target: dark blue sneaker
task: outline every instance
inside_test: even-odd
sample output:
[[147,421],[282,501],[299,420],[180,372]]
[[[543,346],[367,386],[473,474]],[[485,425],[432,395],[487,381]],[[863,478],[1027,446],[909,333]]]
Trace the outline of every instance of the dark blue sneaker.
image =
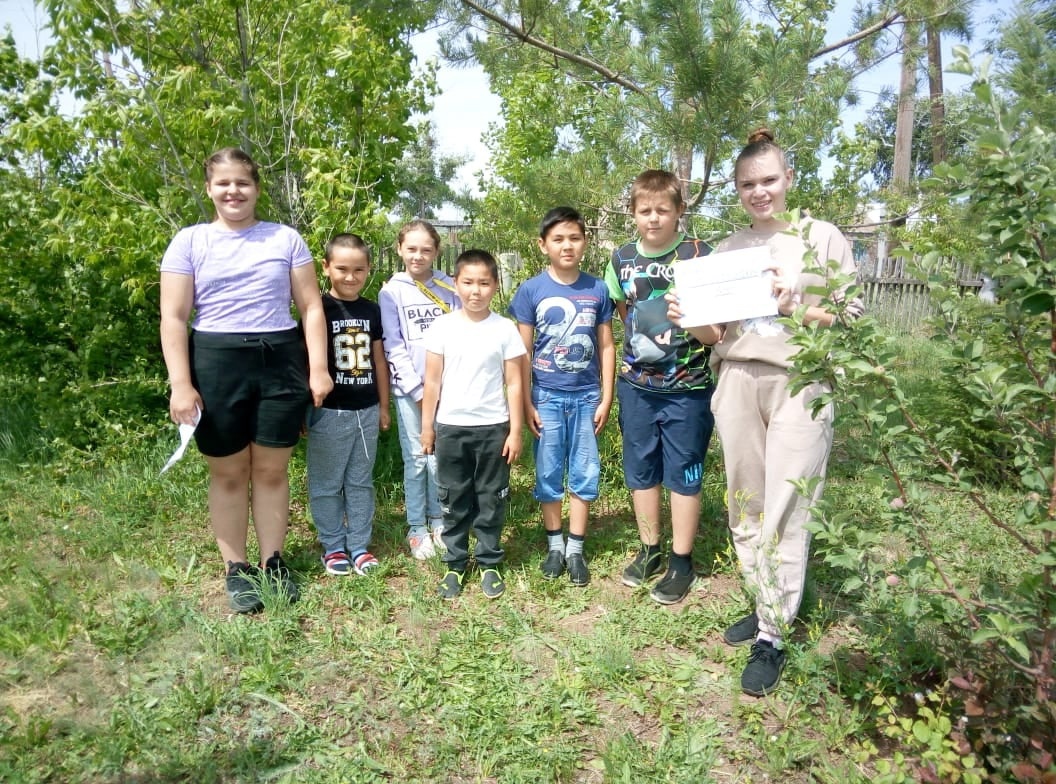
[[696,575],[692,570],[684,574],[675,571],[669,567],[667,572],[650,593],[651,598],[658,603],[669,605],[683,601],[696,581]]
[[741,676],[741,683],[742,691],[750,696],[762,697],[773,691],[779,682],[786,662],[786,655],[784,650],[776,648],[769,641],[761,640],[753,643],[747,664]]
[[740,646],[754,642],[758,634],[758,618],[754,611],[752,613],[739,620],[729,627],[724,633],[723,638],[726,643],[732,646]]
[[565,567],[565,558],[562,552],[556,549],[551,549],[544,560],[541,565],[541,570],[544,576],[548,579],[554,579],[558,578],[564,573]]
[[584,587],[588,585],[590,581],[590,573],[584,558],[582,554],[577,553],[567,557],[567,569],[570,581],[573,586],[580,587]]

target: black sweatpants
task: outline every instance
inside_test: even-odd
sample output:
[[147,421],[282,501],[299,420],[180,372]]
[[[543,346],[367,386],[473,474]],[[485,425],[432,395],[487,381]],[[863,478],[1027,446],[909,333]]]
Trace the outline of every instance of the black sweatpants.
[[471,529],[476,537],[475,559],[480,566],[495,566],[504,560],[501,538],[509,489],[510,468],[501,452],[509,432],[509,422],[471,427],[437,424],[435,451],[437,459],[438,491],[444,519],[443,541],[447,549],[443,559],[450,570],[464,571],[469,559],[469,536]]

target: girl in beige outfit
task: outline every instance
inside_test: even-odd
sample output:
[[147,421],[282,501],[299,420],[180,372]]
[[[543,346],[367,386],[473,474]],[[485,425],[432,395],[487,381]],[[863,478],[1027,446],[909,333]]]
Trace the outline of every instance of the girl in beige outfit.
[[[742,676],[742,690],[758,697],[776,687],[786,660],[781,640],[798,613],[804,590],[810,535],[806,528],[810,509],[820,498],[833,436],[833,412],[831,403],[812,416],[811,401],[830,390],[818,383],[791,395],[788,372],[796,349],[789,342],[792,331],[777,320],[791,315],[829,328],[836,318],[808,288],[825,286],[824,275],[804,272],[804,256],[810,248],[817,253],[817,266],[826,267],[830,260],[837,260],[841,274],[856,274],[850,245],[834,225],[805,218],[793,226],[776,216],[786,210],[785,195],[794,175],[769,131],[756,131],[735,164],[735,182],[740,199],[752,223],[724,240],[715,249],[720,252],[762,246],[769,248],[773,262],[773,288],[780,315],[688,330],[705,344],[713,344],[713,365],[719,376],[711,406],[722,445],[728,485],[729,524],[745,581],[756,602],[755,611],[732,626],[724,636],[729,644],[752,644],[752,652]],[[810,499],[798,496],[793,481],[813,477],[820,478]],[[860,300],[850,302],[847,313],[855,318],[863,312]],[[670,316],[680,316],[676,302],[671,305]]]

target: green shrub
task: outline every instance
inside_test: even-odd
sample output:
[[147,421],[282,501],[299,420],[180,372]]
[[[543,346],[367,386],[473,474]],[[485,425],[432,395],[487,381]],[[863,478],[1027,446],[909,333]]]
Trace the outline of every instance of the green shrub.
[[[878,468],[888,503],[873,510],[869,526],[830,499],[818,508],[815,534],[825,561],[845,573],[845,589],[861,596],[887,657],[878,670],[889,677],[865,685],[881,732],[899,740],[902,754],[882,767],[880,781],[943,780],[981,781],[984,766],[999,779],[1038,780],[1055,769],[1048,749],[1056,732],[1056,321],[1056,130],[1040,128],[1019,106],[1004,107],[984,73],[977,74],[974,155],[969,163],[938,168],[932,193],[948,214],[951,195],[961,204],[961,229],[980,243],[979,269],[1000,283],[1000,305],[988,307],[962,295],[947,271],[949,248],[925,230],[913,245],[941,316],[930,386],[900,367],[899,347],[868,317],[829,331],[812,325],[797,332],[796,385],[820,379],[829,382],[857,437],[857,448]],[[985,534],[969,541],[958,538],[953,507],[984,522]],[[923,648],[932,650],[939,660],[924,670],[911,657]],[[957,553],[965,554],[970,568],[956,569]],[[830,305],[839,313],[843,306],[829,291]],[[877,472],[862,474],[879,483]]]

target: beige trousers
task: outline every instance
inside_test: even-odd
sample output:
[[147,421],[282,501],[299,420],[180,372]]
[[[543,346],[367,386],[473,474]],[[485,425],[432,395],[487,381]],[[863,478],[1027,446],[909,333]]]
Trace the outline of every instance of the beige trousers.
[[[813,419],[809,402],[828,389],[821,385],[810,386],[792,398],[788,390],[788,370],[761,362],[724,361],[721,366],[717,388],[712,400],[712,409],[722,446],[727,477],[729,522],[736,551],[748,589],[755,597],[760,632],[780,640],[797,615],[803,597],[810,538],[805,526],[812,506],[820,499],[833,435],[833,404],[826,405]],[[793,481],[818,476],[809,498],[798,495]]]

